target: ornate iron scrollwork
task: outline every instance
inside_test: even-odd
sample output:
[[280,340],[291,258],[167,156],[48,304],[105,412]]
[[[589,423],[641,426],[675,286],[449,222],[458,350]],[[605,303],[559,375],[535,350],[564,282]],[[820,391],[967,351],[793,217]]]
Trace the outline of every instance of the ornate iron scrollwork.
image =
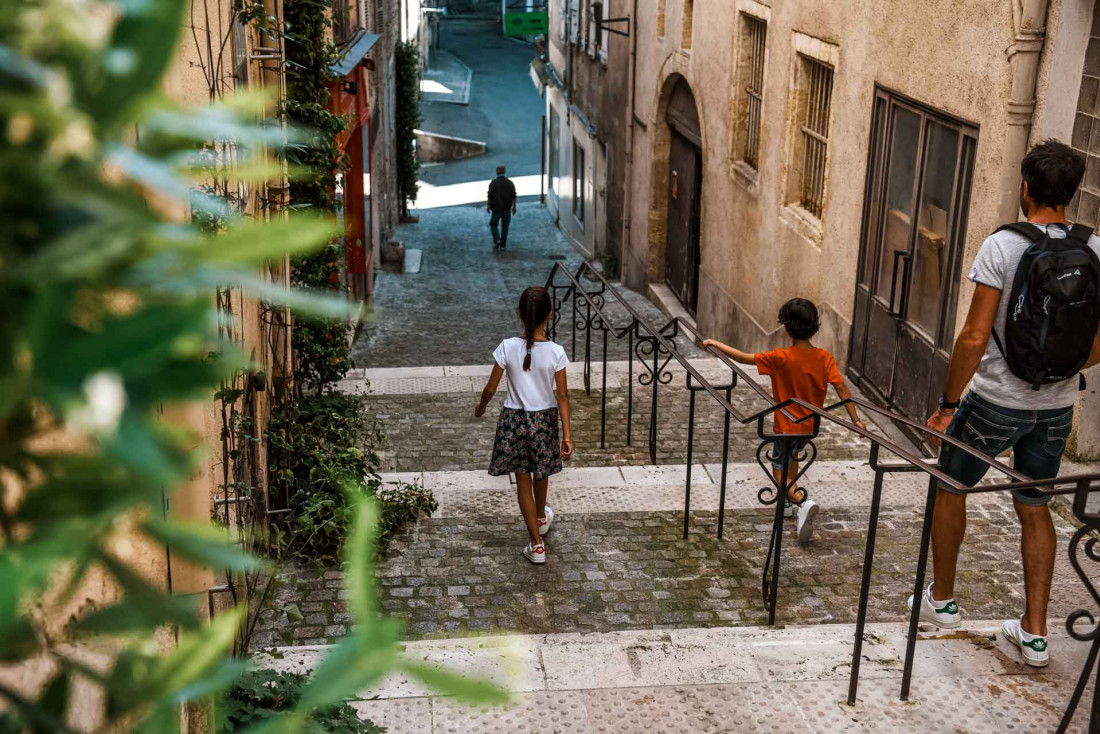
[[[671,352],[664,347],[655,337],[638,334],[634,345],[634,351],[645,370],[639,374],[638,380],[639,384],[648,386],[656,380],[660,384],[665,385],[670,384],[673,378],[673,374],[667,367],[672,358]],[[667,355],[664,360],[660,362],[661,355]],[[657,366],[656,370],[654,370],[655,353]]]
[[[1069,543],[1069,556],[1071,564],[1100,613],[1100,593],[1093,582],[1094,574],[1087,573],[1082,564],[1083,558],[1100,565],[1100,512],[1089,512],[1086,507],[1092,483],[1083,480],[1078,486],[1074,499],[1074,514],[1082,524]],[[1096,675],[1100,686],[1100,671],[1097,667],[1097,659],[1100,652],[1100,620],[1092,610],[1078,609],[1067,615],[1066,628],[1069,635],[1079,641],[1092,643],[1086,661],[1057,731],[1061,733],[1067,731],[1086,688],[1090,678]],[[1093,704],[1092,711],[1086,714],[1090,719],[1090,727],[1100,725],[1100,721],[1095,720],[1100,702],[1099,698]],[[1094,697],[1100,694],[1094,690]]]
[[[776,438],[769,438],[761,442],[756,451],[756,460],[770,481],[770,485],[760,489],[758,493],[758,501],[763,505],[770,505],[775,503],[780,495],[780,482],[774,476],[770,464],[779,458],[779,453],[777,447]],[[792,457],[799,465],[799,472],[792,478],[788,479],[789,484],[796,484],[803,476],[817,458],[817,451],[815,443],[811,440],[806,440],[804,446]],[[807,498],[809,493],[802,487],[804,493]]]

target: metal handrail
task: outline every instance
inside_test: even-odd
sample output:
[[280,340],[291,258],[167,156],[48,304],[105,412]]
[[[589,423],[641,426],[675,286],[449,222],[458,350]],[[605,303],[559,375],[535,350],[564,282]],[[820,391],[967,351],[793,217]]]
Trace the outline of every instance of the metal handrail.
[[[1070,555],[1074,568],[1094,599],[1100,601],[1100,596],[1075,556],[1082,543],[1087,557],[1100,562],[1100,539],[1088,535],[1100,532],[1100,513],[1085,513],[1086,496],[1100,492],[1100,473],[1084,473],[1036,481],[959,441],[909,418],[856,397],[819,407],[797,398],[777,402],[741,366],[713,347],[706,350],[731,370],[731,384],[715,387],[674,347],[681,328],[700,341],[703,336],[695,326],[675,316],[660,329],[650,325],[600,272],[584,261],[573,274],[561,262],[554,265],[546,282],[554,301],[555,315],[552,328],[555,332],[561,306],[557,291],[561,287],[573,303],[573,356],[576,360],[576,331],[585,330],[585,390],[591,391],[591,330],[599,327],[603,336],[603,388],[601,398],[601,446],[605,444],[607,352],[607,334],[630,339],[629,358],[627,441],[630,445],[633,405],[633,338],[651,342],[653,368],[642,362],[652,384],[650,427],[650,456],[655,461],[658,386],[672,380],[665,368],[673,357],[686,370],[690,399],[685,496],[684,538],[689,530],[692,449],[696,392],[705,391],[723,408],[725,422],[718,532],[721,539],[728,460],[729,421],[732,417],[744,426],[756,421],[761,442],[756,457],[776,490],[773,499],[766,488],[758,493],[761,503],[775,505],[772,535],[764,568],[763,591],[770,624],[774,622],[781,553],[784,503],[780,501],[817,458],[811,439],[818,437],[823,418],[871,442],[869,464],[875,473],[847,702],[856,703],[863,632],[866,621],[874,549],[884,475],[888,473],[921,471],[929,476],[920,548],[914,585],[914,600],[923,593],[937,489],[941,484],[965,495],[1031,489],[1048,496],[1075,494],[1074,513],[1083,524],[1071,540]],[[967,488],[924,457],[835,415],[834,411],[849,404],[908,427],[972,456],[1010,481]],[[798,457],[803,466],[796,476],[788,479],[786,466],[778,482],[765,467],[760,455],[781,436],[765,429],[766,416],[781,413],[796,423],[811,422],[811,432],[797,436],[809,440],[808,454]],[[1064,732],[1070,723],[1100,652],[1100,625],[1089,611],[1078,610],[1067,617],[1067,631],[1076,639],[1093,643],[1086,662],[1057,731]],[[910,616],[900,698],[904,701],[909,697],[920,605],[914,604]],[[740,377],[768,406],[749,415],[732,404],[732,391]],[[604,309],[603,295],[610,292],[631,318],[626,326],[616,330]],[[878,458],[882,447],[904,460],[905,464],[882,464]],[[586,270],[596,278],[600,290],[588,291],[578,280]],[[1100,693],[1089,725],[1100,732]],[[1079,633],[1074,625],[1083,618],[1099,626],[1094,630]],[[554,281],[559,272],[567,278],[569,286],[557,286]],[[578,300],[586,311],[585,321],[577,321]],[[797,417],[786,409],[795,405],[807,413]],[[658,358],[669,355],[662,365]]]

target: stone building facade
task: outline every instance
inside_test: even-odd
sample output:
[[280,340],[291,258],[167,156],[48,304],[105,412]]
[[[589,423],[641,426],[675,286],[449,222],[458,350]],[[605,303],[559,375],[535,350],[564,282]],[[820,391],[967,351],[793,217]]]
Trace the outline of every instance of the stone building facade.
[[[620,262],[628,148],[626,144],[627,122],[622,112],[628,107],[630,67],[632,56],[627,22],[614,20],[628,17],[630,0],[553,0],[549,4],[549,26],[544,75],[549,83],[542,84],[546,101],[545,161],[547,200],[563,232],[588,256],[603,259],[614,269]],[[596,18],[613,21],[601,27]]]
[[[865,392],[913,417],[923,417],[937,401],[957,328],[965,316],[973,289],[964,276],[981,242],[998,224],[1017,219],[1020,160],[1031,142],[1052,136],[1090,149],[1100,49],[1089,46],[1095,0],[1017,0],[1013,2],[772,2],[756,0],[651,0],[627,8],[636,53],[624,119],[629,149],[623,225],[623,280],[673,311],[694,317],[702,331],[754,351],[774,347],[784,340],[775,316],[782,302],[797,295],[815,300],[823,315],[819,345],[828,348]],[[1095,225],[1100,183],[1089,178],[1073,216]],[[1081,444],[1100,417],[1094,393],[1083,397]],[[1075,115],[1079,96],[1089,112]]]

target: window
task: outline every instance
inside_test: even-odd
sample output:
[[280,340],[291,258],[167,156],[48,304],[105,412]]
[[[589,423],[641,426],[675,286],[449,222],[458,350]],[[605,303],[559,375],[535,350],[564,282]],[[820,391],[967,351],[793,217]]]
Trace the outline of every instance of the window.
[[573,145],[573,165],[572,210],[577,221],[583,224],[585,217],[585,150],[574,138]]
[[742,25],[739,66],[739,84],[742,88],[742,99],[740,103],[741,127],[741,140],[736,153],[737,158],[755,170],[759,168],[759,161],[766,39],[767,25],[766,21],[748,14],[742,13]]
[[666,6],[667,0],[657,0],[656,31],[658,37],[663,37],[666,33]]
[[548,186],[551,191],[558,193],[558,179],[560,148],[560,119],[557,111],[551,108],[550,115],[549,126],[549,154],[548,169],[549,181]]
[[825,192],[827,152],[833,79],[833,67],[815,58],[799,54],[798,59],[799,68],[797,95],[800,131],[797,162],[800,166],[796,180],[799,185],[794,197],[805,211],[820,219],[823,215]]
[[1067,208],[1066,217],[1072,221],[1096,228],[1100,222],[1100,95],[1097,90],[1100,85],[1100,11],[1096,11],[1094,22],[1086,52],[1070,145],[1085,156],[1087,161],[1085,177],[1076,195]]
[[682,34],[681,47],[685,50],[690,50],[692,46],[694,0],[683,0],[682,17]]
[[589,52],[594,58],[598,58],[601,63],[607,65],[607,49],[609,38],[609,32],[606,24],[598,31],[597,20],[605,22],[608,18],[608,8],[609,0],[594,0],[591,5],[592,33],[589,42]]

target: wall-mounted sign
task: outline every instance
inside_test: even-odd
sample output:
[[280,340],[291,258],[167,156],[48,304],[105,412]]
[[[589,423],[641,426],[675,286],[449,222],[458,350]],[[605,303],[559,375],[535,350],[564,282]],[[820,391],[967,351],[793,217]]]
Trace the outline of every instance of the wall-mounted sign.
[[504,16],[504,36],[521,37],[539,35],[547,33],[549,25],[548,20],[548,11],[531,11],[521,12],[509,11]]

